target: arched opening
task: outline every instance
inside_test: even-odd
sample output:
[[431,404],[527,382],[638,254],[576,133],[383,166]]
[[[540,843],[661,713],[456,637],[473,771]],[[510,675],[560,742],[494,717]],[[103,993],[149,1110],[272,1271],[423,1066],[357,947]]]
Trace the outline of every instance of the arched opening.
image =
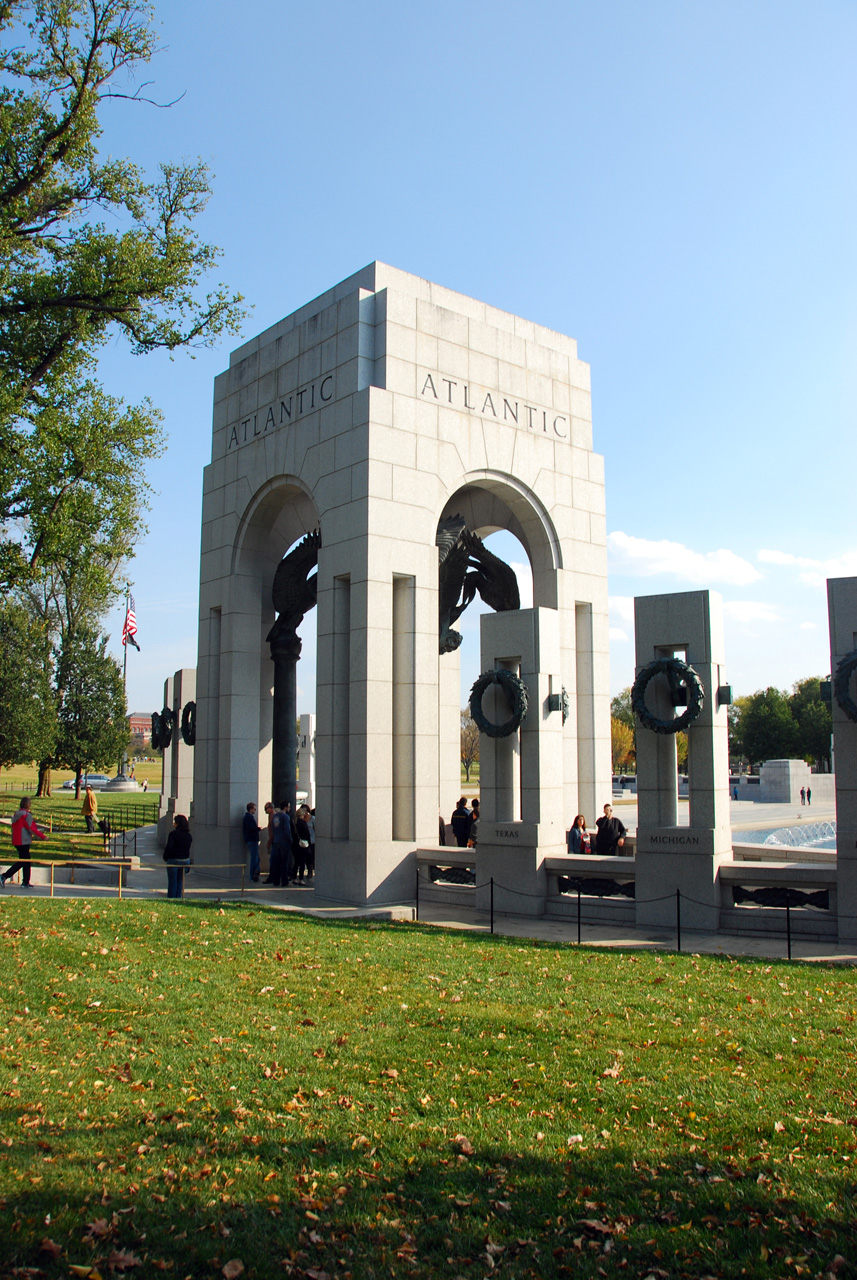
[[[238,530],[232,560],[235,611],[242,616],[241,628],[248,642],[241,663],[232,668],[233,691],[242,694],[240,735],[247,758],[239,769],[262,802],[270,798],[276,802],[288,797],[273,793],[277,788],[274,757],[275,671],[270,637],[277,617],[272,595],[275,576],[285,556],[294,551],[319,525],[315,503],[300,483],[287,476],[269,481],[248,504]],[[297,626],[299,657],[292,665],[297,679],[296,704],[300,711],[315,710],[317,610],[309,607]],[[317,571],[312,567],[309,577],[314,577]]]
[[[469,530],[479,536],[487,550],[515,572],[521,608],[531,608],[534,604],[557,607],[557,571],[561,566],[559,542],[549,516],[536,498],[514,479],[486,474],[470,479],[446,501],[439,523],[460,515]],[[465,722],[470,689],[481,672],[480,617],[492,607],[478,595],[456,621],[454,628],[462,636],[459,646],[439,655],[438,680],[438,726],[439,809],[447,820],[462,789],[462,734]],[[479,768],[472,769],[467,789],[475,795],[479,790]]]

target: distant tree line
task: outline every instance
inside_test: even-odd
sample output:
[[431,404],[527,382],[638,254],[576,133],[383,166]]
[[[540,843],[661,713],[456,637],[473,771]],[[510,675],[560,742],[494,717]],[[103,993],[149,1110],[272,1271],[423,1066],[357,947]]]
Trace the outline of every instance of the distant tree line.
[[[756,767],[771,759],[803,759],[821,772],[830,770],[832,720],[830,703],[821,697],[821,677],[810,677],[796,683],[790,694],[772,687],[736,699],[728,712],[730,762],[732,766]],[[631,706],[631,687],[621,691],[611,702],[611,732],[613,772],[631,771],[636,768],[636,722]],[[683,768],[687,758],[687,736],[681,733],[677,735],[678,767]]]

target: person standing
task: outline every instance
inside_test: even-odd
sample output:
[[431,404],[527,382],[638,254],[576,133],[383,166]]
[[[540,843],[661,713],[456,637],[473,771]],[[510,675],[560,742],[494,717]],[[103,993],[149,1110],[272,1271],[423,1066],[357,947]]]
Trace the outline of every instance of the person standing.
[[192,842],[188,819],[185,815],[176,814],[174,818],[174,829],[169,833],[163,856],[167,865],[168,883],[168,898],[179,899],[183,897],[184,876],[190,865],[190,850]]
[[451,824],[458,848],[466,848],[469,837],[472,815],[467,806],[467,801],[465,797],[461,797],[451,817]]
[[86,784],[85,793],[82,808],[82,812],[85,819],[87,832],[94,833],[96,828],[95,821],[98,807],[97,802],[97,798],[91,784]]
[[23,797],[19,808],[12,818],[12,842],[20,859],[0,876],[0,886],[4,886],[18,871],[22,871],[22,887],[29,887],[31,874],[30,847],[34,836],[41,840],[47,839],[47,835],[36,823],[30,811],[30,797]]
[[271,819],[270,869],[269,879],[264,883],[277,887],[288,884],[291,870],[292,854],[292,832],[289,810],[290,806],[287,801],[281,801],[273,813]]
[[589,838],[587,833],[585,817],[580,813],[575,818],[567,837],[568,852],[570,855],[585,854],[590,850]]
[[613,810],[611,804],[605,804],[603,815],[596,822],[597,832],[595,844],[595,852],[602,856],[608,856],[615,855],[619,848],[623,846],[626,833],[626,828],[618,818],[613,817]]
[[261,832],[256,817],[256,805],[252,802],[248,802],[243,818],[242,833],[250,859],[250,874],[252,882],[258,882],[260,875],[260,854],[259,849]]
[[309,877],[309,866],[311,843],[311,833],[309,823],[309,809],[303,805],[298,808],[295,824],[297,843],[295,851],[295,869],[296,883],[303,885],[305,876]]
[[806,800],[807,806],[811,806],[811,796],[812,792],[810,787],[806,787]]
[[308,809],[306,817],[306,822],[310,832],[310,846],[307,859],[308,871],[307,879],[314,879],[315,859],[315,809]]
[[802,786],[800,793],[801,805],[804,806],[806,802],[806,788]]

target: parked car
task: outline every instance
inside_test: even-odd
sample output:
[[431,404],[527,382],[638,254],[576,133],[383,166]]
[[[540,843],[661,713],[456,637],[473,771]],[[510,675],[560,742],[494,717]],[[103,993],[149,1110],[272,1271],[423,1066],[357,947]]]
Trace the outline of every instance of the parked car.
[[[107,774],[99,773],[84,774],[81,779],[81,787],[84,788],[89,785],[96,791],[101,790],[107,785],[110,780]],[[75,780],[73,777],[62,784],[62,789],[73,790],[75,787]]]

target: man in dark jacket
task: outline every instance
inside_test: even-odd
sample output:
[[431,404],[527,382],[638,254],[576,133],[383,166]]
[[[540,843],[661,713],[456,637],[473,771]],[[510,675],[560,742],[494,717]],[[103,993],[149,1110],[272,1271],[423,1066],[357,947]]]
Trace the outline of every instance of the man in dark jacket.
[[624,843],[626,829],[620,820],[614,817],[611,804],[605,804],[603,816],[598,819],[596,823],[597,831],[595,847],[596,854],[608,856],[617,854],[618,850]]
[[260,874],[260,856],[259,849],[261,832],[256,817],[256,805],[251,802],[246,805],[246,811],[243,817],[243,838],[250,857],[250,874],[252,882],[258,882]]
[[467,801],[465,797],[461,797],[456,808],[451,817],[451,824],[457,847],[466,848],[470,832],[472,816],[467,807]]
[[292,844],[293,836],[289,802],[281,801],[274,813],[271,821],[272,829],[272,841],[270,851],[270,875],[267,883],[277,886],[289,884],[292,868]]

